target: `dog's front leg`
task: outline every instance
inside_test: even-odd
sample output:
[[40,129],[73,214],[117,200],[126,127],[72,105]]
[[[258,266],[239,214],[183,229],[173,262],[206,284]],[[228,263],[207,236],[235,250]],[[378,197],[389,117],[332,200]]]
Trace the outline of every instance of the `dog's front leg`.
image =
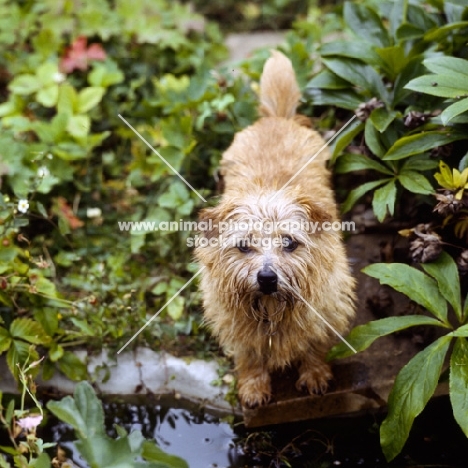
[[238,378],[238,392],[242,405],[249,408],[254,408],[268,403],[271,398],[271,389],[270,376],[267,369],[266,364],[262,358],[256,357],[246,351],[235,357],[236,367]]
[[299,378],[296,383],[296,387],[300,392],[305,390],[312,394],[324,394],[328,388],[329,382],[333,377],[330,367],[325,361],[326,350],[318,348],[311,348],[308,354],[301,357],[299,368]]

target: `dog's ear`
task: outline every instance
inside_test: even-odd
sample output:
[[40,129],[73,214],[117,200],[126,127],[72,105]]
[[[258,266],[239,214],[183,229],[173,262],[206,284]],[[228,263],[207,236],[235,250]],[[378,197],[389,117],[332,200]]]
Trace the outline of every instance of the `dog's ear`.
[[221,205],[214,207],[206,208],[200,211],[199,216],[198,224],[201,234],[208,239],[219,236],[219,226],[222,219],[223,211]]
[[310,221],[322,223],[327,222],[332,222],[334,218],[333,214],[334,214],[335,209],[324,205],[315,201],[309,197],[306,196],[297,198],[297,203],[304,207],[307,213],[308,219]]

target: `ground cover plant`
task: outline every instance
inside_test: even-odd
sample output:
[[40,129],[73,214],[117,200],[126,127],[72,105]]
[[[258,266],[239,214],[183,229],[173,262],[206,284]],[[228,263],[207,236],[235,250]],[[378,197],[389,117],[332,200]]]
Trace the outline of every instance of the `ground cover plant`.
[[[99,354],[103,346],[117,350],[198,271],[186,243],[189,231],[121,232],[117,222],[194,220],[202,202],[120,118],[119,114],[208,200],[216,194],[216,169],[221,154],[237,131],[255,119],[256,83],[269,51],[261,51],[239,65],[241,76],[217,65],[227,57],[219,27],[191,10],[186,4],[164,0],[106,0],[74,2],[0,0],[0,353],[5,355],[11,373],[20,380],[22,370],[34,361],[27,374],[48,379],[58,370],[74,380],[93,379],[73,351],[79,348]],[[382,427],[382,444],[389,460],[401,450],[413,419],[425,404],[400,398],[402,392],[419,392],[421,380],[405,381],[419,361],[429,358],[436,364],[418,377],[430,379],[422,403],[430,397],[443,368],[444,356],[451,356],[450,385],[455,417],[466,434],[467,422],[456,408],[466,408],[466,368],[457,364],[465,361],[468,275],[468,138],[465,130],[468,119],[468,9],[462,0],[366,1],[348,1],[322,11],[312,1],[306,13],[298,16],[281,49],[292,59],[305,94],[301,111],[311,117],[320,132],[334,134],[353,117],[353,122],[334,140],[332,165],[336,174],[350,186],[343,198],[342,213],[350,212],[357,201],[369,204],[380,222],[403,218],[415,221],[400,233],[408,238],[412,265],[372,265],[365,272],[400,290],[433,315],[376,322],[354,331],[350,338],[363,349],[371,343],[362,337],[371,330],[373,339],[417,322],[436,326],[448,332],[409,363],[395,384],[388,418]],[[187,288],[131,343],[186,354],[219,356],[202,324],[197,288]],[[259,15],[257,2],[237,2],[246,24],[257,24],[262,15],[274,20],[276,12],[284,12],[291,23],[290,13],[296,3],[305,11],[303,2],[265,2]],[[402,275],[423,285],[405,289],[395,278]],[[398,440],[388,438],[396,426],[401,431]],[[430,293],[431,304],[420,298]],[[450,285],[437,271],[447,273]]]

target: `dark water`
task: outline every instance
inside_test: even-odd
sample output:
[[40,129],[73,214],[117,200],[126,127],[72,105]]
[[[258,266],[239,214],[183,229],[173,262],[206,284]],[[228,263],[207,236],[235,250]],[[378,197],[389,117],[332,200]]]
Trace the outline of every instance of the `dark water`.
[[[443,397],[431,402],[421,416],[417,418],[409,440],[402,454],[392,464],[387,464],[380,449],[378,427],[384,415],[369,415],[358,417],[337,418],[278,426],[247,432],[239,420],[231,425],[217,417],[189,404],[174,400],[114,400],[105,402],[106,425],[110,436],[116,435],[113,425],[117,423],[129,431],[139,429],[146,438],[156,440],[159,446],[167,452],[183,457],[191,468],[290,467],[304,468],[361,467],[468,467],[468,442],[453,418],[448,398]],[[40,435],[47,441],[55,441],[68,451],[70,456],[79,467],[88,468],[75,449],[73,430],[51,417],[46,428]]]

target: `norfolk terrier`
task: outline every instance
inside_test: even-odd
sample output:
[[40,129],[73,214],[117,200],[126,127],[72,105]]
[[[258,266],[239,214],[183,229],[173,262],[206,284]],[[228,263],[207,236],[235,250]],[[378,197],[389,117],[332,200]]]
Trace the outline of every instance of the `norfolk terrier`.
[[195,248],[195,256],[204,267],[201,277],[205,319],[226,353],[234,358],[238,379],[239,398],[244,406],[253,407],[268,403],[271,398],[270,372],[294,365],[299,371],[296,389],[318,394],[325,392],[332,377],[330,367],[325,361],[326,353],[347,330],[354,315],[354,281],[350,273],[340,231],[319,229],[325,223],[337,221],[337,209],[326,163],[330,154],[321,136],[310,128],[309,118],[295,113],[300,99],[300,91],[291,62],[281,53],[273,51],[264,68],[260,83],[259,121],[236,134],[232,144],[222,156],[220,171],[226,188],[218,206],[201,210],[200,219],[206,227],[201,234],[206,241]]

